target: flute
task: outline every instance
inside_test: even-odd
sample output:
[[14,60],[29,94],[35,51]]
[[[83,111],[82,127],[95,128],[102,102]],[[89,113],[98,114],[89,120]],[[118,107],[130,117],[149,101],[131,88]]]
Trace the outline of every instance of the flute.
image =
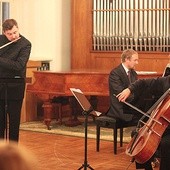
[[18,37],[18,38],[5,44],[1,46],[0,45],[0,49],[1,49],[13,43],[14,42],[15,42],[21,38],[22,37]]

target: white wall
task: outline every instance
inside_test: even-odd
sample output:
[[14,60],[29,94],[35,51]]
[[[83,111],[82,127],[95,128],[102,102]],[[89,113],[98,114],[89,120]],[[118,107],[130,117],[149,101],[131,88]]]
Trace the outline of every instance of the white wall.
[[15,18],[18,22],[20,30],[20,33],[30,40],[32,44],[32,50],[30,59],[35,60],[52,60],[51,65],[51,69],[55,71],[60,71],[65,70],[70,68],[70,47],[71,49],[70,40],[70,8],[71,0],[11,0],[11,13],[10,18]]

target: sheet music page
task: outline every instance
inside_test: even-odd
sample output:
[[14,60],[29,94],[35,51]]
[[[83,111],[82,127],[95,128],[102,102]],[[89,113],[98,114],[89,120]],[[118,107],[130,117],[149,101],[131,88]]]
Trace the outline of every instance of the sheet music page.
[[135,72],[139,75],[148,74],[156,74],[158,72],[150,71],[137,71]]
[[[91,105],[90,103],[83,93],[80,89],[72,88],[70,88],[71,91],[81,106],[84,110],[88,111],[90,109]],[[98,111],[92,110],[90,114],[92,114],[96,116],[100,116],[102,113]]]
[[96,115],[99,116],[102,114],[101,112],[97,111],[95,111]]
[[83,92],[79,89],[74,88],[70,88],[71,92],[72,91],[78,92],[83,94]]

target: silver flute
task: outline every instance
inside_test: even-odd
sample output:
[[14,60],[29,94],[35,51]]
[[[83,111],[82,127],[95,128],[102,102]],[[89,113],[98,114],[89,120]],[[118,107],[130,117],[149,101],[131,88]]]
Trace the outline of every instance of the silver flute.
[[18,38],[5,44],[1,46],[0,45],[0,49],[1,49],[15,42],[21,38],[22,37],[18,37]]

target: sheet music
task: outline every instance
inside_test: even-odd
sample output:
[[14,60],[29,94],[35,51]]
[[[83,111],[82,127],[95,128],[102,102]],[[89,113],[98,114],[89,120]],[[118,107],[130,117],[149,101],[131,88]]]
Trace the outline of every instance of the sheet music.
[[[70,88],[71,92],[72,92],[76,99],[79,103],[84,111],[89,111],[91,107],[91,105],[87,98],[86,97],[80,89],[72,88]],[[89,113],[95,115],[95,116],[99,116],[103,113],[93,110]]]
[[156,74],[158,72],[152,71],[137,71],[135,72],[139,75],[148,74]]
[[102,114],[101,112],[97,111],[95,111],[96,115],[99,116]]
[[164,77],[170,75],[170,63],[168,63],[164,70],[162,77]]
[[70,88],[71,91],[75,91],[76,92],[84,94],[83,93],[80,89],[78,89],[74,88]]

